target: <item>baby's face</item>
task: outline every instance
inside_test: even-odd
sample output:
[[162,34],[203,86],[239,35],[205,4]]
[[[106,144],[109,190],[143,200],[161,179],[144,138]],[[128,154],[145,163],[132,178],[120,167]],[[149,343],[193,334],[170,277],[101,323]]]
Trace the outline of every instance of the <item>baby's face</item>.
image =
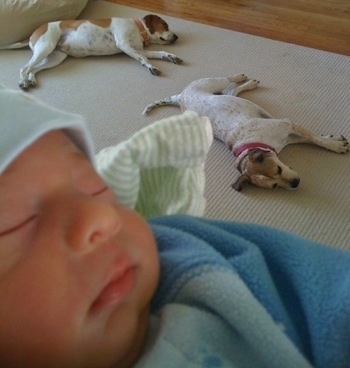
[[158,282],[159,266],[155,242],[147,223],[136,213],[120,205],[113,194],[99,177],[83,154],[76,148],[62,131],[53,131],[45,135],[24,151],[0,176],[0,367],[95,367],[126,367],[131,365],[140,352],[144,339],[148,318],[149,303]]

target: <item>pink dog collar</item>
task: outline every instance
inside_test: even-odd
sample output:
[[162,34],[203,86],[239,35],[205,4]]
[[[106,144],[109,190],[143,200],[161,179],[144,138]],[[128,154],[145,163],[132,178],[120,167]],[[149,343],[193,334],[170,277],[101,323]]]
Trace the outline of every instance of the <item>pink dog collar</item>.
[[257,148],[259,148],[275,152],[275,149],[272,147],[268,145],[261,143],[251,142],[253,143],[248,143],[241,146],[237,148],[234,152],[234,156],[237,157],[244,151],[248,149]]
[[135,18],[134,17],[134,21],[135,23],[138,27],[140,31],[141,35],[143,39],[144,46],[149,46],[149,41],[148,34],[144,26],[140,20],[141,19]]

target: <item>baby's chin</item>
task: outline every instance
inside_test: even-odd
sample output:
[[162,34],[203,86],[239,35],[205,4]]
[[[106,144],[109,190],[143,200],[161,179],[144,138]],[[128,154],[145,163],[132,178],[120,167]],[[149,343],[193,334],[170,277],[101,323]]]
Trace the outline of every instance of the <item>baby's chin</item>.
[[140,316],[138,323],[138,327],[135,331],[135,337],[130,345],[130,348],[125,352],[124,356],[112,365],[112,367],[107,368],[129,368],[133,366],[137,362],[141,356],[143,348],[145,344],[149,322],[150,316],[150,309],[148,305],[143,311]]

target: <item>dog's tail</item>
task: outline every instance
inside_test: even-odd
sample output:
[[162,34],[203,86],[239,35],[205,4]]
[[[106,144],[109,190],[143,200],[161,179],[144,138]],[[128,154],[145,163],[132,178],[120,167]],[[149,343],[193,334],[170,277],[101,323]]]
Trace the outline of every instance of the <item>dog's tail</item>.
[[182,95],[174,95],[163,99],[161,99],[150,104],[143,110],[142,114],[144,115],[148,113],[153,109],[160,106],[171,105],[180,106],[180,96]]
[[18,49],[26,47],[30,46],[29,45],[29,39],[27,39],[22,41],[13,43],[8,45],[0,45],[0,50],[14,49]]

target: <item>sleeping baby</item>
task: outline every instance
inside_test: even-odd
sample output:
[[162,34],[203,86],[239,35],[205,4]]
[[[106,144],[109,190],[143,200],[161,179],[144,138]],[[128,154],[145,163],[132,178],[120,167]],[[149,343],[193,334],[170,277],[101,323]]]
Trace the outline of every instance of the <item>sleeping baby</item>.
[[124,142],[96,153],[83,117],[55,109],[22,93],[0,88],[0,325],[0,367],[110,368],[115,367],[237,367],[296,368],[311,367],[346,368],[350,359],[350,253],[315,243],[276,229],[252,224],[204,219],[205,158],[212,142],[211,121],[190,111],[153,123]]

